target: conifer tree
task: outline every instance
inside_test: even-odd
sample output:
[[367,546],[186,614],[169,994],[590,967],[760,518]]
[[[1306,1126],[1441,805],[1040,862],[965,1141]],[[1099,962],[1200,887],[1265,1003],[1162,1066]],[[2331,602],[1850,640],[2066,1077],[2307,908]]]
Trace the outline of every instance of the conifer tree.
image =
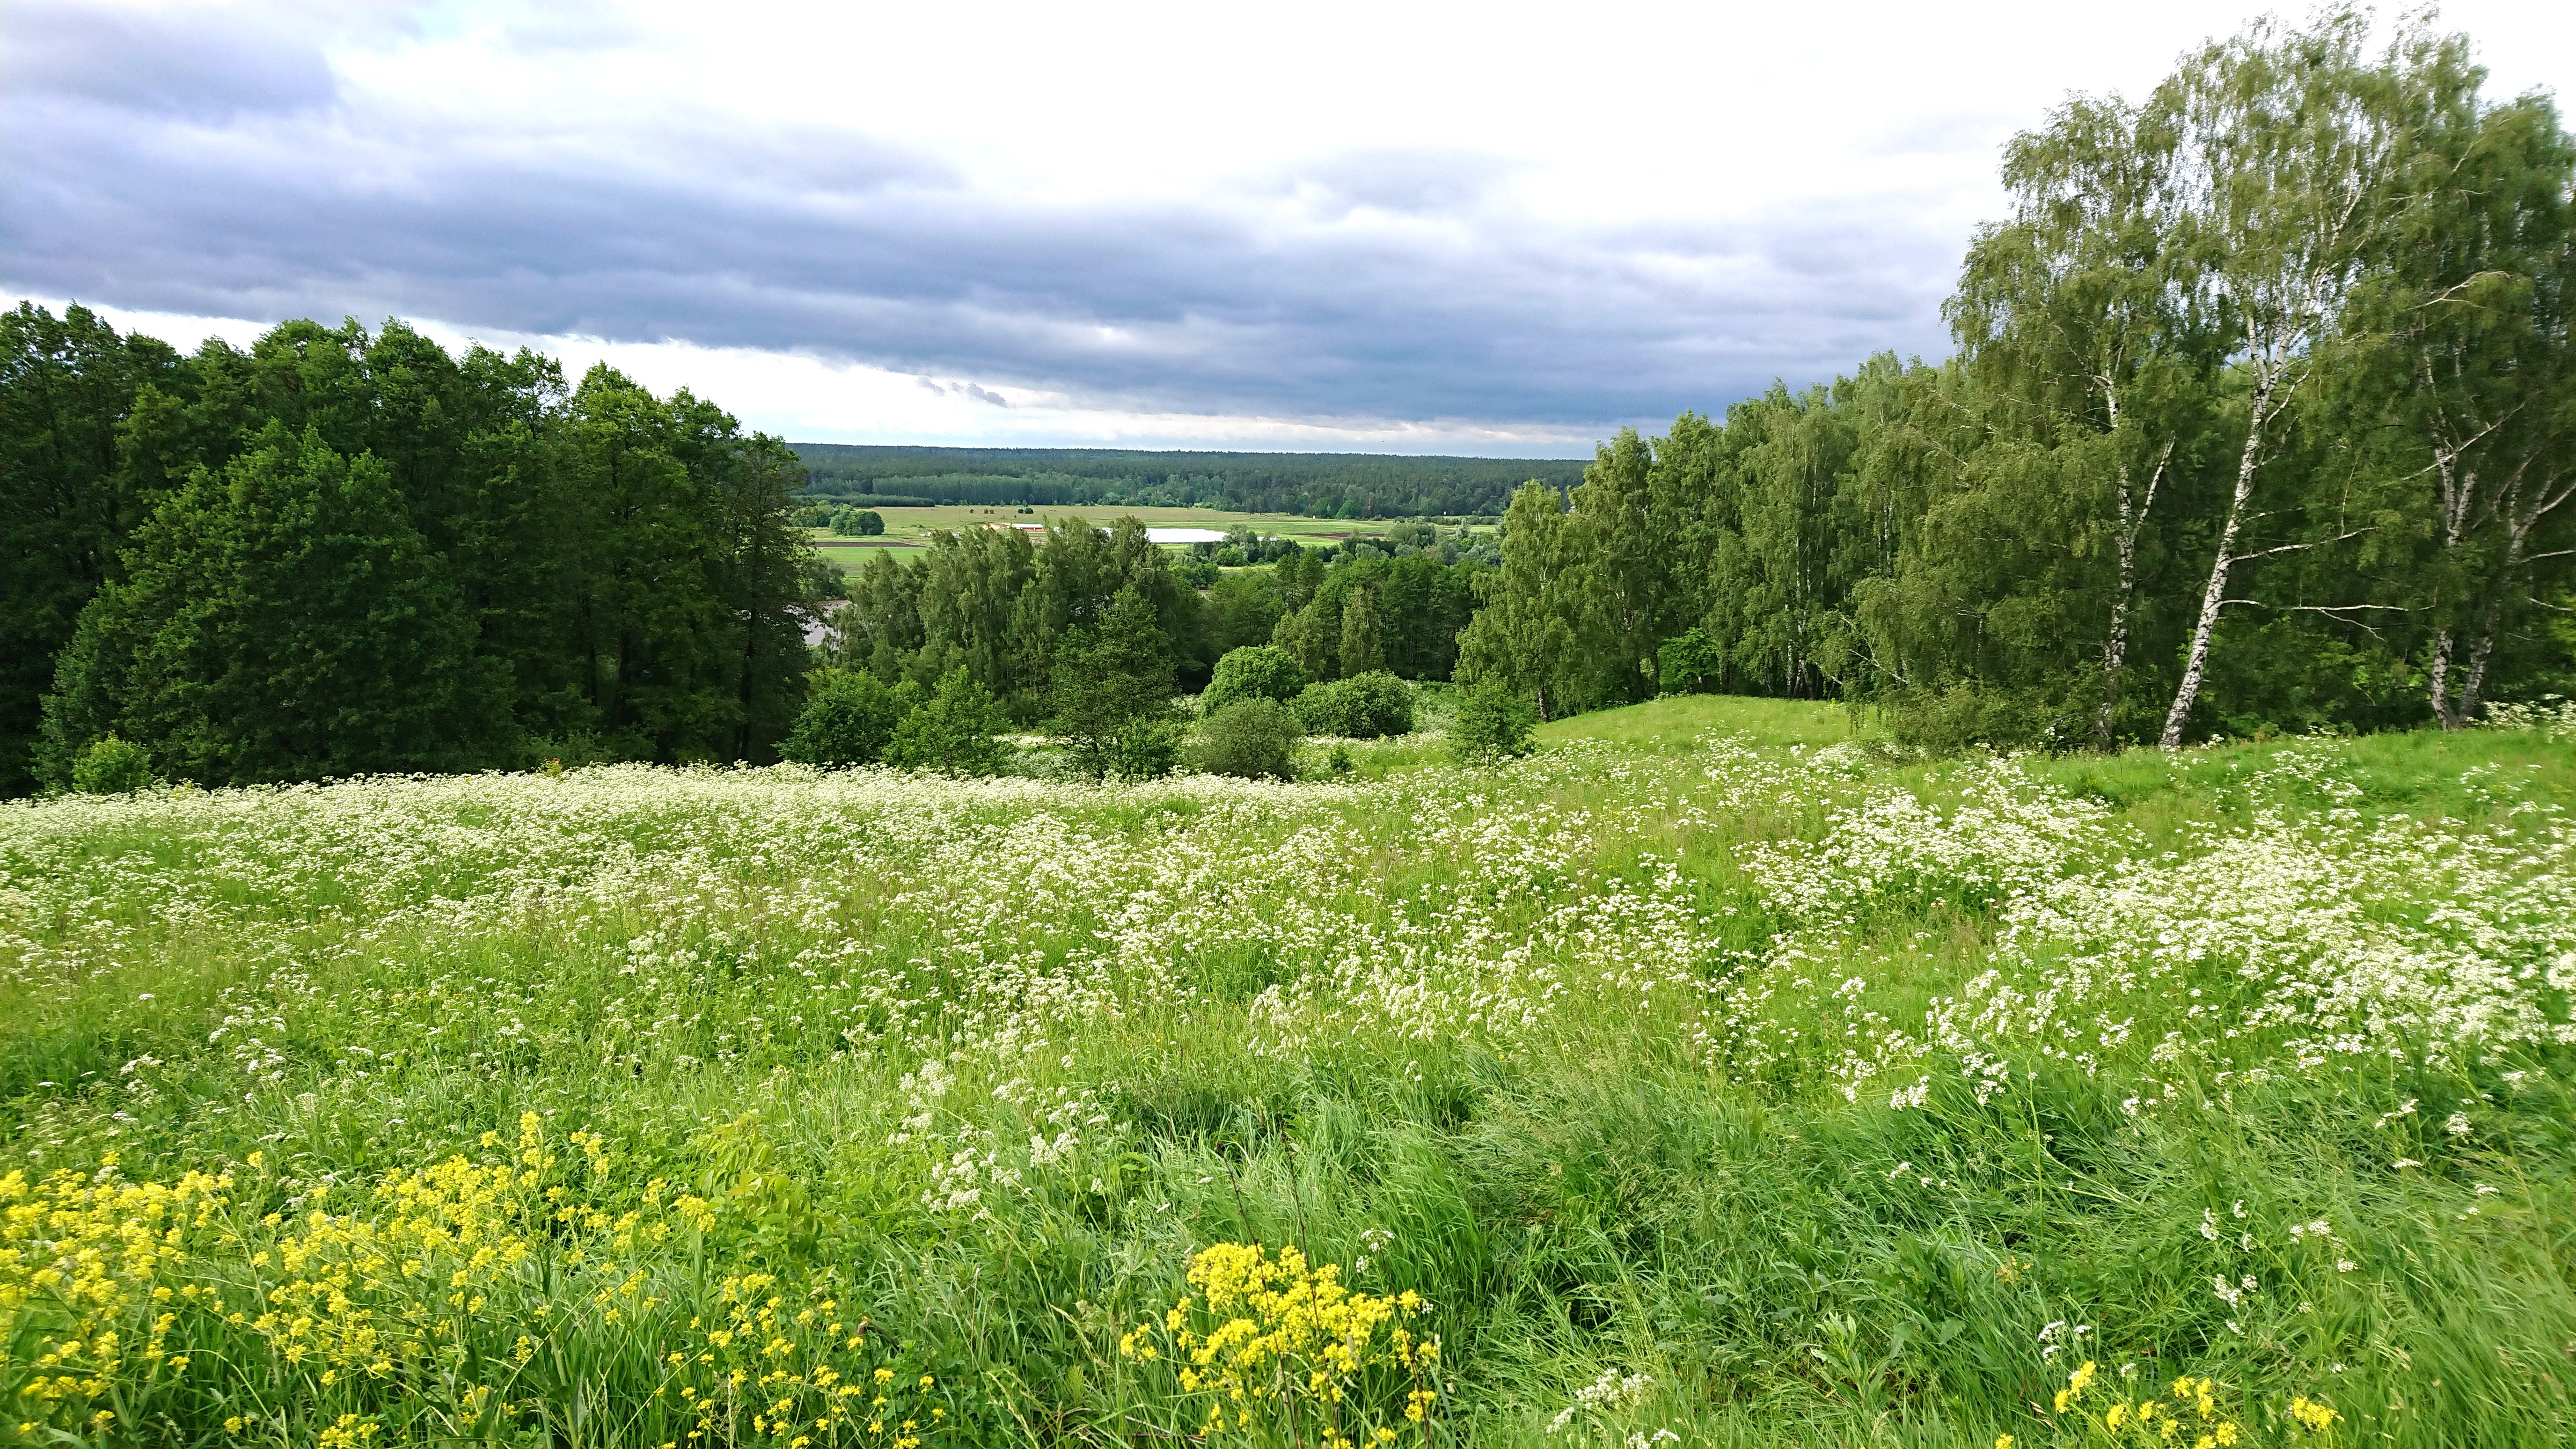
[[1163,773],[1171,765],[1178,738],[1172,663],[1155,610],[1140,591],[1123,587],[1095,623],[1078,624],[1066,631],[1052,661],[1053,727],[1067,741],[1075,770],[1093,780],[1112,774],[1138,778]]

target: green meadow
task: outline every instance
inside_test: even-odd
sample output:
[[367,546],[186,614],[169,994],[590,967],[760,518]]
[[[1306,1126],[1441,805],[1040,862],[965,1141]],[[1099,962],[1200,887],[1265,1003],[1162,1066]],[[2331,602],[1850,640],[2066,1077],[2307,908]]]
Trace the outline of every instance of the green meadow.
[[0,818],[0,1442],[36,1445],[1549,1445],[2564,1445],[2576,1420],[2576,1054],[2571,722],[2073,758],[1907,758],[1837,707],[1700,697],[1550,723],[1530,759],[1462,769],[1426,737],[1355,748],[1353,771],[1284,785],[1196,776],[1105,787],[1034,778],[639,766],[16,801]]

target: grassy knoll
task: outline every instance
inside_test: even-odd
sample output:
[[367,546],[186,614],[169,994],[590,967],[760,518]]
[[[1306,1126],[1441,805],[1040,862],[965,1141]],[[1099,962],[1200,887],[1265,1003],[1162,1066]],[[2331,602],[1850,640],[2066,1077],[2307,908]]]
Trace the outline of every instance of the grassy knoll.
[[634,768],[8,804],[0,829],[0,1441],[55,1444],[1112,1444],[1773,1445],[2568,1444],[2576,1391],[2576,859],[2563,822],[2576,782],[2566,722],[2551,730],[2252,744],[2113,760],[1885,762],[1832,710],[1712,698],[1562,722],[1535,759],[1462,772],[1407,744],[1361,750],[1353,779],[1286,786],[1194,778],[1102,790],[1045,781]]

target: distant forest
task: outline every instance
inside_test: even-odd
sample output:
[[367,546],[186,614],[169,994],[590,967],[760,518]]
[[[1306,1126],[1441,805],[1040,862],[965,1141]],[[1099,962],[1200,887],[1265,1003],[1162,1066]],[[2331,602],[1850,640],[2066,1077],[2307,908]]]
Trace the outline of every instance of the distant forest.
[[809,473],[808,494],[838,497],[872,496],[893,507],[905,502],[994,505],[1206,506],[1240,511],[1359,518],[1495,515],[1502,511],[1515,487],[1535,479],[1564,492],[1580,482],[1588,459],[1494,459],[1458,457],[1080,449],[1000,449],[791,443]]

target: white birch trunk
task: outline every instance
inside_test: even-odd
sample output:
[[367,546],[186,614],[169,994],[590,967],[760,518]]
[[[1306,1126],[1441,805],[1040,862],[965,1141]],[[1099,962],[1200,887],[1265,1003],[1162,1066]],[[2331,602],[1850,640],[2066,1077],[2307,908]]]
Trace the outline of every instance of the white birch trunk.
[[[2169,439],[2148,482],[2144,496],[2133,508],[2126,461],[2117,467],[2117,503],[2120,521],[2118,540],[2118,578],[2103,655],[2103,696],[2095,726],[2097,748],[2106,752],[2110,749],[2128,638],[2128,620],[2132,609],[2135,586],[2137,541],[2174,446]],[[2112,416],[2116,429],[2116,400]]]
[[2249,429],[2231,505],[2219,542],[2181,680],[2160,737],[2161,749],[2177,750],[2206,670],[2215,624],[2224,606],[2229,573],[2235,560],[2234,550],[2252,492],[2269,405],[2269,382],[2258,386],[2253,397]]

